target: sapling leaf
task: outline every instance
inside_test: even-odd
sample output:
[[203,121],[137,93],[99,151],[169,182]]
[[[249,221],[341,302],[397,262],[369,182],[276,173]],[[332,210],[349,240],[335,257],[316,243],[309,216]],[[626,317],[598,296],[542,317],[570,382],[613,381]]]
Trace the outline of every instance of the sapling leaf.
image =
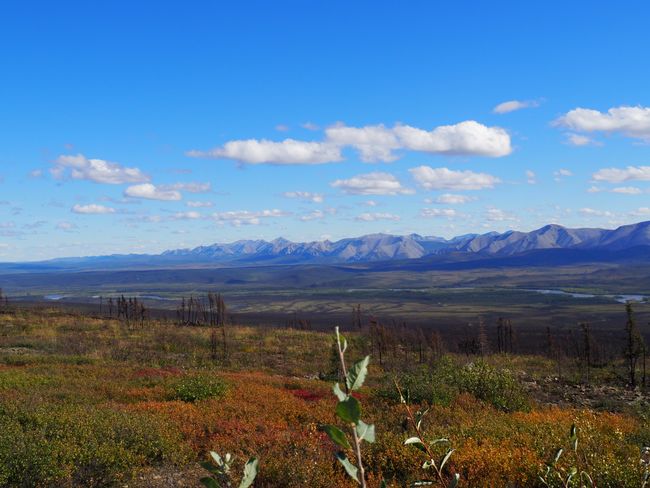
[[222,472],[219,468],[219,467],[214,466],[212,463],[208,462],[200,462],[199,465],[208,471],[213,474],[219,474]]
[[421,439],[418,437],[412,437],[404,441],[404,445],[412,445],[422,451],[426,453],[426,448],[423,443]]
[[243,477],[239,485],[239,488],[249,488],[253,483],[258,473],[258,465],[259,463],[257,458],[250,458],[246,464],[244,468],[244,472]]
[[555,466],[559,460],[563,453],[563,449],[561,447],[556,453],[551,464],[551,466]]
[[438,439],[437,439],[430,441],[429,442],[430,445],[433,445],[441,443],[446,443],[450,442],[449,439],[445,438],[440,438]]
[[358,468],[351,463],[347,458],[344,453],[340,452],[336,454],[336,459],[340,462],[350,477],[359,483],[358,474]]
[[444,466],[447,462],[454,451],[454,449],[450,449],[443,458],[440,463],[440,470],[442,470]]
[[200,481],[205,487],[210,488],[221,488],[220,486],[214,478],[209,477],[205,477],[200,479]]
[[360,440],[364,440],[370,443],[375,442],[375,425],[369,425],[365,423],[360,419],[356,428],[357,435]]
[[338,399],[340,401],[344,401],[347,397],[346,393],[342,391],[338,383],[335,383],[333,387],[333,391],[335,395]]
[[222,466],[224,463],[220,455],[217,453],[213,451],[210,451],[210,455],[215,462],[218,466]]
[[349,449],[351,446],[344,432],[340,429],[335,426],[331,425],[324,425],[322,428],[329,438],[340,447]]
[[359,401],[353,397],[349,396],[344,400],[339,402],[336,407],[336,413],[339,417],[342,420],[349,423],[358,424],[361,414],[361,407]]
[[367,373],[370,356],[366,356],[365,358],[355,363],[349,371],[346,380],[347,387],[349,391],[359,390],[363,384],[365,380]]
[[460,479],[460,475],[459,473],[455,473],[452,478],[449,484],[448,488],[456,488],[458,485]]

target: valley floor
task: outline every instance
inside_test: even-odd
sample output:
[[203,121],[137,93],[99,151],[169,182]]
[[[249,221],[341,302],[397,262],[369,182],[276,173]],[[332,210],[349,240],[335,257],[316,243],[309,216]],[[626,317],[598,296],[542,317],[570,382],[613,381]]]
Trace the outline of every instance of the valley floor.
[[[215,360],[211,354],[211,329],[153,321],[137,324],[52,309],[11,309],[0,315],[0,486],[128,486],[132,487],[197,486],[206,472],[198,464],[210,450],[233,453],[238,459],[237,472],[245,459],[255,454],[261,461],[256,487],[311,487],[354,486],[334,459],[335,447],[319,427],[337,422],[334,413],[336,402],[330,387],[337,376],[330,333],[290,329],[226,326],[226,355],[220,336]],[[460,487],[541,487],[538,476],[560,446],[566,449],[557,469],[568,470],[573,466],[590,473],[599,487],[640,487],[642,482],[641,448],[650,444],[649,408],[644,391],[628,392],[620,379],[620,365],[613,363],[594,370],[587,386],[582,373],[567,359],[558,378],[558,362],[541,356],[490,355],[485,357],[449,355],[433,348],[411,349],[396,342],[383,351],[380,365],[377,351],[365,332],[348,333],[351,358],[372,354],[368,383],[359,393],[364,418],[376,425],[377,442],[363,446],[371,486],[378,486],[383,477],[390,486],[405,486],[428,475],[420,468],[425,458],[404,440],[413,435],[405,421],[405,412],[391,383],[394,377],[409,391],[415,408],[430,407],[424,426],[428,439],[447,438],[454,450],[446,469],[461,474]],[[579,447],[575,454],[569,447],[569,433],[572,423],[578,427]]]

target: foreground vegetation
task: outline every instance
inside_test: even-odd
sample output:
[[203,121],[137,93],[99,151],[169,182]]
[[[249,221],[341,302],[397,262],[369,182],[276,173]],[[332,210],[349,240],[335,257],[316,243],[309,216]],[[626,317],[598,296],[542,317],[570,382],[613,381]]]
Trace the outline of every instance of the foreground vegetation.
[[[148,320],[142,324],[46,309],[40,310],[10,309],[0,315],[0,486],[198,486],[207,473],[198,463],[209,461],[208,452],[231,453],[232,472],[243,473],[247,459],[260,463],[253,487],[355,486],[334,456],[341,448],[330,440],[324,426],[341,426],[331,385],[340,378],[339,356],[331,333],[229,326],[227,355],[214,355],[209,327],[180,326]],[[409,402],[412,413],[430,409],[420,424],[422,439],[449,439],[446,443],[431,444],[431,454],[441,457],[454,448],[444,467],[444,479],[459,475],[459,487],[580,486],[578,476],[564,483],[572,469],[588,474],[599,487],[641,487],[644,479],[643,448],[650,444],[649,409],[643,391],[626,392],[624,364],[614,364],[591,371],[589,386],[579,365],[565,364],[559,378],[555,359],[538,356],[444,354],[442,346],[416,356],[396,346],[384,352],[381,363],[372,355],[365,386],[345,394],[363,405],[363,421],[375,425],[374,442],[363,444],[363,465],[368,486],[406,486],[431,474],[420,468],[428,457],[404,441],[415,434],[402,400]],[[377,351],[364,332],[346,333],[348,357],[355,360]],[[579,447],[572,450],[570,435],[575,424]],[[545,480],[557,449],[565,448]],[[403,390],[403,399],[394,387],[396,380]]]

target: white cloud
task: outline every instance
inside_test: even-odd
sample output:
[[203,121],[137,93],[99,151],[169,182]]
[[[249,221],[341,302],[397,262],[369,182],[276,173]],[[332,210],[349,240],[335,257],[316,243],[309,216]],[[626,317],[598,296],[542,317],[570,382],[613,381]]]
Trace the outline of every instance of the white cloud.
[[175,220],[195,220],[201,218],[201,214],[199,212],[195,211],[189,211],[185,212],[177,212],[172,215],[172,219]]
[[486,210],[486,220],[493,222],[512,221],[517,221],[518,219],[512,214],[503,210],[496,208],[490,208]]
[[631,166],[624,168],[606,168],[599,170],[591,176],[594,181],[603,181],[611,183],[620,183],[631,180],[646,181],[650,181],[650,166],[639,166],[637,167]]
[[570,170],[566,169],[559,169],[559,170],[553,172],[555,182],[556,181],[561,181],[563,177],[569,177],[573,175],[573,174]]
[[612,193],[616,193],[632,195],[637,195],[642,193],[642,190],[637,187],[627,186],[625,187],[617,187],[612,189],[611,191]]
[[308,130],[313,131],[319,130],[320,127],[318,125],[308,121],[302,124],[301,123],[301,127]]
[[510,137],[505,129],[498,127],[489,127],[472,120],[453,125],[439,126],[430,131],[406,125],[395,125],[391,129],[381,124],[361,127],[348,127],[341,123],[329,127],[325,130],[326,140],[320,142],[286,139],[280,142],[263,139],[231,140],[220,146],[208,151],[191,150],[186,154],[191,157],[226,158],[249,164],[319,164],[342,161],[341,149],[350,145],[358,150],[363,161],[392,161],[398,158],[394,151],[401,149],[437,154],[500,157],[512,153]]
[[446,193],[448,194],[443,194],[439,196],[435,199],[435,202],[441,204],[448,204],[452,205],[459,204],[465,204],[475,200],[475,198],[467,195],[452,194]]
[[305,201],[316,203],[321,203],[325,200],[323,194],[303,191],[291,191],[289,192],[284,192],[282,195],[287,198],[298,199]]
[[282,217],[290,215],[289,213],[276,209],[271,210],[253,211],[242,210],[238,211],[217,212],[212,214],[212,219],[220,223],[227,222],[236,227],[243,225],[256,225],[260,224],[262,219]]
[[324,211],[320,210],[315,210],[307,214],[300,216],[300,220],[303,221],[308,221],[317,220],[325,218],[326,214]]
[[364,202],[363,201],[362,205],[370,207],[374,207],[378,206],[378,202],[374,200],[368,200]]
[[214,206],[213,202],[209,201],[187,201],[186,204],[188,207],[195,208],[208,208]]
[[586,216],[605,217],[613,217],[614,215],[612,212],[608,211],[604,211],[598,210],[591,208],[583,208],[579,210],[580,213]]
[[567,144],[580,147],[581,146],[595,145],[599,145],[601,144],[588,136],[573,133],[569,133],[565,135]]
[[589,193],[599,193],[603,191],[603,189],[599,187],[595,186],[591,186],[587,191]]
[[76,155],[62,155],[57,158],[54,166],[50,171],[55,178],[62,178],[69,169],[72,178],[92,181],[97,183],[112,184],[139,183],[149,181],[150,178],[139,169],[134,167],[125,167],[120,164],[99,159],[89,159],[80,153]]
[[457,212],[455,209],[447,208],[442,209],[436,208],[425,208],[421,210],[420,215],[423,217],[431,218],[442,217],[450,218],[455,217],[459,214]]
[[159,185],[158,188],[165,191],[170,190],[183,191],[191,193],[207,193],[211,191],[211,183],[207,182],[187,182],[185,183],[177,183],[169,185]]
[[235,140],[225,143],[222,147],[218,147],[208,151],[190,151],[186,154],[191,157],[223,158],[231,159],[248,164],[263,164],[267,163],[281,165],[304,164],[319,164],[342,161],[340,147],[329,143],[300,141],[292,139],[286,139],[280,142],[265,140],[247,139],[249,140]]
[[35,170],[30,171],[28,175],[31,178],[39,178],[43,176],[43,170],[39,169],[35,169]]
[[150,183],[146,183],[142,184],[127,187],[123,194],[127,197],[167,201],[176,201],[181,200],[182,197],[180,192],[176,190],[165,190]]
[[412,167],[409,171],[417,183],[422,187],[429,190],[479,190],[493,187],[500,182],[499,178],[485,173],[476,173],[468,170],[460,171],[452,171],[445,167],[439,168],[433,168],[425,165],[413,168]]
[[57,229],[69,232],[77,228],[76,224],[72,223],[68,221],[62,221],[57,223],[56,227]]
[[566,127],[572,130],[583,132],[592,132],[621,133],[627,136],[645,140],[650,139],[650,108],[639,106],[621,106],[612,108],[605,113],[593,109],[577,108],[568,112],[553,123],[556,125]]
[[290,130],[290,128],[288,125],[282,124],[277,124],[275,127],[276,130],[282,132],[286,132]]
[[527,108],[534,108],[539,106],[539,101],[533,100],[522,101],[516,100],[512,100],[501,103],[494,107],[493,112],[499,114],[503,114]]
[[115,213],[116,210],[113,208],[97,204],[79,205],[78,204],[73,206],[71,210],[73,213],[84,214],[110,214]]
[[326,129],[326,134],[328,141],[343,146],[354,146],[360,153],[361,159],[366,162],[379,161],[393,161],[398,158],[392,152],[402,147],[401,143],[394,129],[387,128],[383,125],[368,126],[362,127],[349,127],[341,124],[337,124]]
[[355,217],[356,222],[357,221],[369,222],[381,220],[400,221],[401,217],[397,215],[389,213],[373,213],[365,212]]
[[536,178],[536,174],[532,171],[531,170],[527,170],[525,174],[526,174],[527,182],[529,184],[536,184],[537,182]]
[[640,207],[640,208],[632,212],[631,213],[632,216],[646,216],[650,215],[650,207]]
[[347,194],[362,195],[388,195],[411,194],[413,190],[403,187],[399,180],[393,174],[382,172],[372,172],[370,173],[358,175],[348,179],[340,179],[330,183],[333,188],[339,188]]

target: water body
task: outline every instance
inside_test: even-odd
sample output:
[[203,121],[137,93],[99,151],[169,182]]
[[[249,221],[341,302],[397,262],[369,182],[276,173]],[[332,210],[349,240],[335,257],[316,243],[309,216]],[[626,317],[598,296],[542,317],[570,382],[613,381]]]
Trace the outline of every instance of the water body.
[[56,294],[50,294],[44,296],[44,299],[49,300],[57,301],[62,299],[66,297],[64,295]]
[[591,298],[607,298],[612,299],[620,303],[635,302],[642,302],[648,299],[646,296],[637,294],[613,295],[608,294],[604,295],[599,295],[583,293],[566,292],[561,290],[539,289],[535,289],[531,290],[524,290],[544,294],[569,296],[576,298],[586,299]]

